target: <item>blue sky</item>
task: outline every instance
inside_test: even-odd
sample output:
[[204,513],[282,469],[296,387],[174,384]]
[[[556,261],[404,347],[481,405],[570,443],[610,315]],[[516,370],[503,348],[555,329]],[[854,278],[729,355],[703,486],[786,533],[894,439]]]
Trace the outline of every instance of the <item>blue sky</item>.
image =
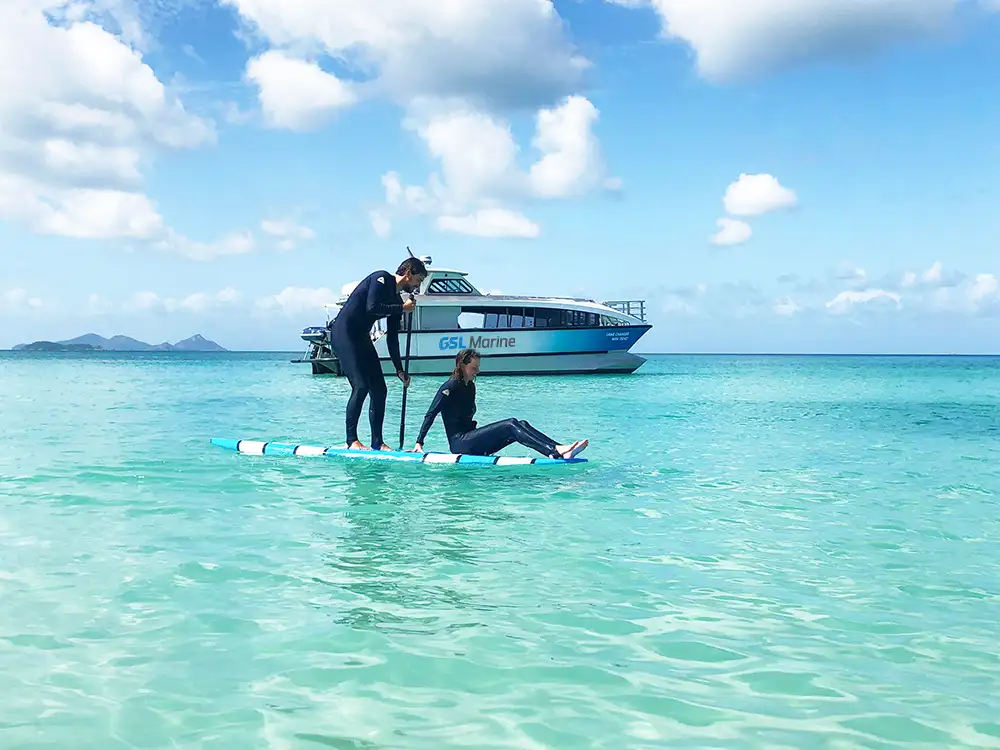
[[233,349],[300,349],[300,328],[323,321],[323,307],[346,284],[378,268],[394,269],[409,247],[445,266],[464,269],[487,292],[646,298],[654,329],[640,348],[655,351],[999,352],[1000,184],[1000,4],[991,0],[527,0],[146,0],[19,0],[0,10],[0,346],[97,332],[170,342],[199,332]]

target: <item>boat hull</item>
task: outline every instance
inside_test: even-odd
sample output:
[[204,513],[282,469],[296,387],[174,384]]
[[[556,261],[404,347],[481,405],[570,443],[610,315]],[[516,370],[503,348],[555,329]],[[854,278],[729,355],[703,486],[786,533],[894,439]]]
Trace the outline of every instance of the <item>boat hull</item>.
[[[532,356],[516,355],[484,356],[480,376],[548,375],[621,374],[631,374],[644,364],[646,358],[627,351],[615,351],[600,353],[576,354],[547,354]],[[442,357],[415,359],[411,358],[409,368],[411,375],[450,376],[454,367],[454,357]],[[314,375],[342,375],[338,360],[332,356],[301,361],[311,362]],[[394,367],[389,359],[382,359],[381,364],[383,373],[388,376],[394,375]]]
[[[414,331],[410,344],[410,373],[416,375],[448,375],[452,372],[456,354],[464,348],[475,348],[483,357],[482,375],[628,374],[636,371],[646,360],[628,350],[650,329],[648,325],[549,330],[531,329],[479,331]],[[317,355],[298,361],[311,363],[313,374],[342,374],[338,361],[328,347],[316,346]],[[389,356],[386,337],[382,336],[374,344],[386,375],[394,375],[394,367]],[[401,356],[406,352],[406,331],[399,335]]]

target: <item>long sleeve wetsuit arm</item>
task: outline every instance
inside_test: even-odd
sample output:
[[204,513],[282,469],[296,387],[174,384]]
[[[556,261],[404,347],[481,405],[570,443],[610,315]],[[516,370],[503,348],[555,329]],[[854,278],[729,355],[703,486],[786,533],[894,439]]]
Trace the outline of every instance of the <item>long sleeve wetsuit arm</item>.
[[[387,274],[386,275],[372,278],[367,292],[366,303],[366,310],[370,315],[385,316],[402,314],[402,302],[395,290],[395,279]],[[380,283],[379,279],[385,280]]]
[[444,383],[438,390],[425,416],[417,437],[416,441],[419,445],[423,443],[437,415],[440,413],[447,389],[448,383]]
[[400,324],[400,315],[389,315],[388,321],[386,337],[388,351],[397,373],[403,371],[403,367],[400,356],[399,336]]

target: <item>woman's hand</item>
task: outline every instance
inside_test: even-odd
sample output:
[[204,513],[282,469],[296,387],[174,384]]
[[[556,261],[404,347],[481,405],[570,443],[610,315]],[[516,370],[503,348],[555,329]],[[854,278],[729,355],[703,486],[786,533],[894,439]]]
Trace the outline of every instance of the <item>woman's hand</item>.
[[402,309],[404,313],[409,313],[413,312],[416,306],[415,300],[411,297],[405,300],[402,304]]

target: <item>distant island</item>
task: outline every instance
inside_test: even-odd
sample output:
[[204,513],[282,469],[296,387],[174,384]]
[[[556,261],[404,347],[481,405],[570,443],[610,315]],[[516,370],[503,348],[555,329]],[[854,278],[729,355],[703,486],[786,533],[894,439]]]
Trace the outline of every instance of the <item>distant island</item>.
[[20,344],[14,347],[12,351],[41,352],[95,352],[104,351],[127,352],[147,352],[162,351],[185,352],[225,352],[229,350],[198,334],[173,344],[166,342],[154,345],[124,335],[116,335],[108,339],[91,332],[73,339],[53,342],[49,341],[38,341],[28,344]]

